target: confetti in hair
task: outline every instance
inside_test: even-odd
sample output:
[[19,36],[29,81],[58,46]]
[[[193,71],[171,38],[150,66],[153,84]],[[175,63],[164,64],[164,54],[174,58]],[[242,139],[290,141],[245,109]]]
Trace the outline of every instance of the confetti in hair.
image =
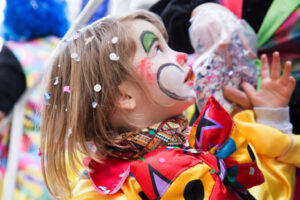
[[92,36],[85,39],[85,45],[89,44],[95,37],[96,36]]
[[77,40],[80,36],[80,33],[78,32],[76,32],[73,37],[73,40]]
[[64,86],[63,89],[64,92],[71,93],[70,88],[69,86]]
[[72,128],[69,128],[68,133],[68,138],[72,133]]
[[114,61],[118,61],[119,59],[119,57],[114,53],[110,53],[109,58],[110,56],[110,60]]
[[71,54],[71,58],[76,62],[79,62],[80,60],[80,59],[79,55],[75,52]]
[[46,105],[50,105],[49,102],[49,100],[51,97],[50,93],[46,92],[44,94],[44,102]]
[[95,109],[97,107],[97,103],[96,102],[92,102],[92,107]]
[[100,92],[102,88],[100,84],[96,84],[95,86],[94,84],[94,91],[96,92]]
[[118,37],[113,37],[111,41],[113,43],[111,44],[116,44],[118,41]]
[[56,77],[55,82],[54,81],[53,85],[58,85],[59,81],[58,82],[58,77]]

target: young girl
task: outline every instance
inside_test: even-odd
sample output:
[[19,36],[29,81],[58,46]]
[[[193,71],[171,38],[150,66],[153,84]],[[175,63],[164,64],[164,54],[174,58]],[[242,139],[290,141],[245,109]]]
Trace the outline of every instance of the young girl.
[[[54,60],[46,91],[42,127],[42,163],[45,180],[52,195],[56,198],[65,198],[71,195],[76,199],[227,199],[252,198],[246,189],[263,182],[263,177],[257,166],[252,152],[245,138],[245,134],[251,134],[256,125],[250,112],[237,117],[234,124],[230,117],[214,99],[210,99],[192,129],[187,143],[188,130],[187,121],[181,113],[194,102],[196,97],[192,79],[193,73],[185,64],[187,55],[171,50],[166,43],[167,39],[166,31],[157,16],[145,11],[138,11],[122,17],[109,17],[96,22],[81,30],[63,44],[60,55]],[[278,77],[269,82],[272,88],[262,86],[262,93],[259,98],[269,102],[268,106],[286,106],[295,82],[290,76],[291,65],[287,64],[283,77],[279,77],[279,71],[274,63],[272,74],[277,73]],[[88,173],[84,173],[76,187],[70,175],[80,171],[82,154],[87,157],[83,160]],[[281,155],[292,142],[288,139],[281,142],[283,147],[278,147],[276,152]],[[267,59],[263,59],[263,74],[268,72]],[[279,135],[283,135],[277,130],[263,126],[262,131],[271,130]],[[256,107],[261,105],[259,101],[251,101]],[[276,93],[279,88],[284,89],[285,93]]]

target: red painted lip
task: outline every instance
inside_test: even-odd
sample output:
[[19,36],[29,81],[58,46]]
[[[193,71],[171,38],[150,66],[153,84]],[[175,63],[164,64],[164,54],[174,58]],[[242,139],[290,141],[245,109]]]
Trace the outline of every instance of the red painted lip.
[[192,86],[194,85],[194,81],[192,80],[190,80],[185,83],[186,84]]
[[192,70],[193,69],[190,69],[187,74],[186,79],[185,77],[184,83],[187,83],[189,85],[193,85],[194,74]]

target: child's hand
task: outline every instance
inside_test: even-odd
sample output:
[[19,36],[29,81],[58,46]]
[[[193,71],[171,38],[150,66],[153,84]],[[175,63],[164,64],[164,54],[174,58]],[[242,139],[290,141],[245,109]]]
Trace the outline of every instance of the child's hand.
[[291,62],[287,61],[285,65],[283,74],[280,77],[280,58],[278,52],[274,52],[272,61],[271,70],[271,74],[269,71],[269,67],[268,60],[266,55],[261,55],[261,62],[262,63],[261,70],[261,90],[257,92],[253,86],[246,82],[242,83],[243,92],[235,88],[228,86],[224,87],[224,96],[233,102],[237,103],[240,106],[245,109],[255,107],[267,107],[271,108],[286,107],[288,104],[292,93],[295,87],[296,80],[291,76]]

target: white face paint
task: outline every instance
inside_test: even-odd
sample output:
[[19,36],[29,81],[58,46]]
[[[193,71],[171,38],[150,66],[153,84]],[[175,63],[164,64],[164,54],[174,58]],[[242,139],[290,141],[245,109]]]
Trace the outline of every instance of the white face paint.
[[191,79],[193,74],[189,67],[185,64],[187,55],[170,49],[162,35],[162,33],[151,23],[141,20],[137,20],[131,24],[130,35],[135,41],[136,45],[136,53],[134,57],[134,65],[139,73],[147,88],[151,96],[148,102],[143,103],[150,107],[154,104],[150,101],[154,100],[155,104],[156,105],[152,107],[160,112],[166,112],[171,114],[168,116],[174,116],[174,114],[180,114],[188,107],[195,102],[196,94],[193,88],[193,82]]
[[[193,89],[193,81],[191,81],[192,75],[192,71],[185,65],[187,57],[185,53],[176,52],[170,49],[162,37],[161,33],[154,30],[150,30],[147,28],[146,30],[142,30],[139,39],[137,53],[136,57],[141,57],[137,67],[142,77],[149,81],[152,81],[156,79],[157,84],[162,92],[169,97],[173,99],[182,101],[189,100],[195,100],[196,95]],[[153,89],[154,83],[150,89]]]
[[192,74],[191,70],[187,72],[187,71],[175,64],[171,63],[168,63],[163,65],[158,69],[157,76],[157,82],[161,90],[167,95],[172,98],[179,100],[192,100],[196,98],[196,95],[194,90],[190,90],[193,85],[193,81],[191,79],[193,74]]

